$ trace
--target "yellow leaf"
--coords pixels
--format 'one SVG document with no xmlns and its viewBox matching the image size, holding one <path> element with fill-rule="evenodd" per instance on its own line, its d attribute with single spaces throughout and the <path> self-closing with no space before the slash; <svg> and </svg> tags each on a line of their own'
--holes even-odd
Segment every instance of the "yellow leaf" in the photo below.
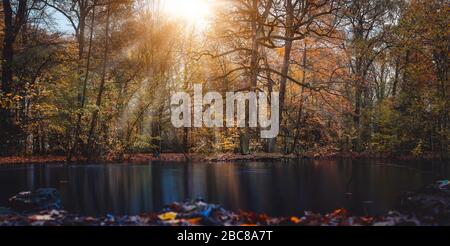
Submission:
<svg viewBox="0 0 450 246">
<path fill-rule="evenodd" d="M 168 213 L 160 214 L 158 217 L 159 219 L 164 220 L 175 220 L 175 219 L 177 215 L 177 213 L 173 212 L 166 212 Z"/>
</svg>

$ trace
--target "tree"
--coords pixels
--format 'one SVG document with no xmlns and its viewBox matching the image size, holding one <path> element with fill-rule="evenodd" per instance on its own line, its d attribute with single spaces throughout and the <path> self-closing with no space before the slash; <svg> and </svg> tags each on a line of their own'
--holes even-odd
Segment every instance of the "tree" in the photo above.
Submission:
<svg viewBox="0 0 450 246">
<path fill-rule="evenodd" d="M 342 10 L 342 18 L 346 21 L 344 28 L 348 33 L 348 40 L 344 47 L 348 51 L 349 63 L 350 69 L 352 73 L 352 81 L 354 89 L 354 106 L 353 121 L 357 136 L 353 145 L 354 150 L 361 151 L 365 149 L 363 145 L 369 141 L 370 137 L 370 125 L 366 111 L 372 104 L 371 83 L 368 79 L 369 72 L 373 65 L 377 57 L 390 47 L 388 40 L 391 23 L 387 20 L 392 19 L 392 12 L 395 8 L 395 1 L 387 0 L 364 0 L 362 1 L 348 1 Z"/>
<path fill-rule="evenodd" d="M 26 24 L 27 18 L 27 12 L 28 10 L 27 5 L 28 1 L 24 0 L 14 1 L 12 4 L 10 0 L 3 0 L 2 2 L 4 22 L 4 28 L 2 52 L 2 82 L 1 89 L 2 100 L 11 100 L 15 91 L 13 78 L 14 72 L 13 62 L 14 56 L 14 44 L 18 35 L 22 28 Z M 2 133 L 0 135 L 0 155 L 5 154 L 9 154 L 10 150 L 14 148 L 13 143 L 15 137 L 17 136 L 18 130 L 13 118 L 11 108 L 3 103 L 0 106 L 0 128 Z M 13 7 L 17 5 L 17 10 L 14 14 Z M 7 140 L 13 140 L 11 142 Z"/>
</svg>

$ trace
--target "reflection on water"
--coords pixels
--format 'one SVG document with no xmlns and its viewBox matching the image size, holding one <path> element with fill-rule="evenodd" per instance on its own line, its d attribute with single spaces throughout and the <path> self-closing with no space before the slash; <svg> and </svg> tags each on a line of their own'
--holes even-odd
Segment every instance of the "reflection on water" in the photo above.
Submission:
<svg viewBox="0 0 450 246">
<path fill-rule="evenodd" d="M 288 162 L 258 162 L 215 164 L 155 163 L 147 165 L 77 165 L 73 166 L 51 165 L 0 166 L 0 206 L 7 206 L 7 199 L 18 192 L 43 187 L 54 187 L 60 190 L 64 208 L 69 211 L 92 215 L 111 213 L 122 214 L 137 214 L 143 212 L 158 211 L 166 204 L 191 198 L 203 198 L 209 202 L 222 204 L 226 209 L 255 211 L 275 216 L 283 216 L 299 214 L 304 210 L 327 212 L 336 208 L 345 207 L 358 214 L 379 214 L 385 212 L 394 206 L 397 196 L 404 191 L 415 189 L 436 179 L 450 177 L 448 166 L 443 163 L 420 163 L 404 165 L 391 165 L 379 162 L 331 161 L 292 161 Z"/>
</svg>

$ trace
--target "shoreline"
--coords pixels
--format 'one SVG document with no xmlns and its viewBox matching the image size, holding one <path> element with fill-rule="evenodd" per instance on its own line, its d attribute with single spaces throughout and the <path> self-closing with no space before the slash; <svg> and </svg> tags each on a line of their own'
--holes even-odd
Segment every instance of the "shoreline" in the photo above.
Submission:
<svg viewBox="0 0 450 246">
<path fill-rule="evenodd" d="M 152 161 L 179 162 L 217 162 L 250 161 L 268 161 L 291 160 L 296 160 L 300 159 L 307 160 L 339 160 L 343 159 L 352 160 L 362 160 L 366 159 L 379 160 L 391 159 L 401 161 L 445 161 L 445 159 L 441 159 L 437 153 L 428 153 L 420 157 L 409 155 L 397 155 L 377 153 L 371 153 L 365 152 L 361 153 L 349 152 L 340 152 L 319 156 L 310 155 L 300 156 L 293 154 L 270 153 L 259 152 L 246 155 L 231 153 L 209 154 L 201 154 L 193 153 L 189 154 L 177 153 L 162 153 L 158 158 L 149 153 L 131 154 L 126 154 L 123 160 L 116 160 L 111 158 L 107 158 L 103 160 L 91 161 L 100 164 L 147 164 Z M 49 155 L 47 156 L 16 156 L 0 157 L 0 165 L 27 164 L 62 164 L 66 163 L 66 157 L 58 155 Z M 87 162 L 87 158 L 81 158 L 78 160 L 73 160 L 72 164 L 82 164 Z"/>
</svg>

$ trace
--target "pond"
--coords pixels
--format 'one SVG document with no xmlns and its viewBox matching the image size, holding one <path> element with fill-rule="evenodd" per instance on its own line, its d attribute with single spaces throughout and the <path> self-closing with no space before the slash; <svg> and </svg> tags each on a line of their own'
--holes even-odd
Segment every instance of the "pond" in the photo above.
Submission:
<svg viewBox="0 0 450 246">
<path fill-rule="evenodd" d="M 177 201 L 201 197 L 207 202 L 221 204 L 227 209 L 235 211 L 242 210 L 263 213 L 273 216 L 301 215 L 303 210 L 326 213 L 338 208 L 346 208 L 355 214 L 381 215 L 394 207 L 398 196 L 403 192 L 416 189 L 437 179 L 450 179 L 449 163 L 435 162 L 415 162 L 411 163 L 380 161 L 320 160 L 301 160 L 299 161 L 214 163 L 188 163 L 154 162 L 147 165 L 137 164 L 124 164 L 60 165 L 56 164 L 42 165 L 0 165 L 0 206 L 7 206 L 8 198 L 21 191 L 30 190 L 45 187 L 54 187 L 60 191 L 64 210 L 85 215 L 103 215 L 110 213 L 121 215 L 128 215 L 161 210 L 165 205 Z"/>
</svg>

